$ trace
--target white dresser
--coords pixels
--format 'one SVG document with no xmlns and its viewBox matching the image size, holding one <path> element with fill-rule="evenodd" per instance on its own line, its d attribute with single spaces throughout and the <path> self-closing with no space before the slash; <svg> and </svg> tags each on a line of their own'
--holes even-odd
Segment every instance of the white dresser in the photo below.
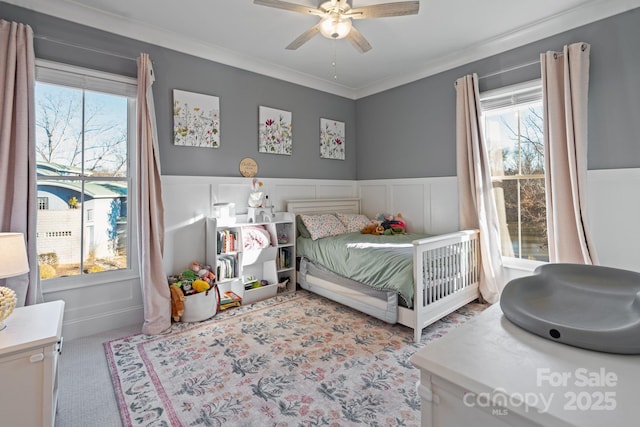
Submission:
<svg viewBox="0 0 640 427">
<path fill-rule="evenodd" d="M 422 371 L 418 391 L 421 397 L 421 423 L 423 427 L 498 426 L 580 426 L 614 427 L 640 426 L 640 401 L 637 396 L 640 385 L 640 355 L 615 355 L 576 348 L 539 337 L 523 330 L 506 319 L 497 304 L 413 355 L 410 361 Z"/>
<path fill-rule="evenodd" d="M 55 301 L 18 308 L 5 320 L 6 328 L 0 332 L 0 426 L 49 427 L 54 426 L 58 386 L 58 356 L 61 350 L 62 342 L 61 332 L 64 308 L 64 301 Z"/>
</svg>

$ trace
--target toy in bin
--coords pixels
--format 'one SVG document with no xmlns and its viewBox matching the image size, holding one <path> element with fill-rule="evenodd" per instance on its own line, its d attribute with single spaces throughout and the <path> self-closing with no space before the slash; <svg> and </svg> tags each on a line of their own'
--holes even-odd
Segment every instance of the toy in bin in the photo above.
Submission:
<svg viewBox="0 0 640 427">
<path fill-rule="evenodd" d="M 215 282 L 215 274 L 211 271 L 211 267 L 206 265 L 202 265 L 198 262 L 193 262 L 190 267 L 184 270 L 180 274 L 167 277 L 170 288 L 171 296 L 172 317 L 174 321 L 193 322 L 204 320 L 213 317 L 219 311 L 220 301 L 220 294 L 217 286 Z"/>
</svg>

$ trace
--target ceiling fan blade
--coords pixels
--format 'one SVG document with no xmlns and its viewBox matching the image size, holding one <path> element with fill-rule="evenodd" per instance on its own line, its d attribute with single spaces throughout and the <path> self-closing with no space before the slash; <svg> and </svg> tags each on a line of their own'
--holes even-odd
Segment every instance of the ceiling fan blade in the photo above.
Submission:
<svg viewBox="0 0 640 427">
<path fill-rule="evenodd" d="M 285 48 L 288 50 L 294 50 L 298 48 L 308 41 L 317 34 L 319 33 L 320 29 L 320 22 L 302 34 L 298 37 Z"/>
<path fill-rule="evenodd" d="M 361 33 L 354 27 L 352 27 L 349 33 L 346 37 L 353 46 L 362 53 L 365 53 L 373 48 L 371 46 L 369 43 Z"/>
<path fill-rule="evenodd" d="M 291 11 L 308 14 L 320 16 L 324 16 L 325 12 L 319 9 L 297 4 L 284 1 L 280 0 L 253 0 L 253 4 L 259 5 Z"/>
<path fill-rule="evenodd" d="M 356 8 L 349 11 L 345 16 L 349 16 L 353 19 L 363 19 L 387 17 L 418 14 L 419 10 L 419 1 L 402 1 L 404 2 L 390 3 L 386 3 Z"/>
</svg>

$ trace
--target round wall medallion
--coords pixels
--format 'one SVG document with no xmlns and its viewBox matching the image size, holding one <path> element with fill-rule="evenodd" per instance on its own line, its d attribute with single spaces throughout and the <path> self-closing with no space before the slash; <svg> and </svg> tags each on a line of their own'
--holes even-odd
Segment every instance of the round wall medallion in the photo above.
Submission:
<svg viewBox="0 0 640 427">
<path fill-rule="evenodd" d="M 255 177 L 258 171 L 258 166 L 255 160 L 251 158 L 245 158 L 240 161 L 239 169 L 242 176 L 247 177 Z"/>
</svg>

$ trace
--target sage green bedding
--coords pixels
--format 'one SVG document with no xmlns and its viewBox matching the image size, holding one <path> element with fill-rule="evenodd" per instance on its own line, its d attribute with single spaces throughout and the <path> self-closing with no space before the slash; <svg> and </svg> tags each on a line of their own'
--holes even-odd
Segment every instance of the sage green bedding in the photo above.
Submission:
<svg viewBox="0 0 640 427">
<path fill-rule="evenodd" d="M 413 241 L 431 236 L 424 234 L 411 233 L 399 235 L 383 235 L 379 236 L 354 232 L 313 240 L 309 238 L 298 237 L 296 250 L 298 256 L 304 257 L 315 263 L 320 264 L 337 274 L 370 286 L 376 289 L 395 291 L 404 299 L 408 307 L 412 307 L 414 289 L 413 282 Z"/>
</svg>

